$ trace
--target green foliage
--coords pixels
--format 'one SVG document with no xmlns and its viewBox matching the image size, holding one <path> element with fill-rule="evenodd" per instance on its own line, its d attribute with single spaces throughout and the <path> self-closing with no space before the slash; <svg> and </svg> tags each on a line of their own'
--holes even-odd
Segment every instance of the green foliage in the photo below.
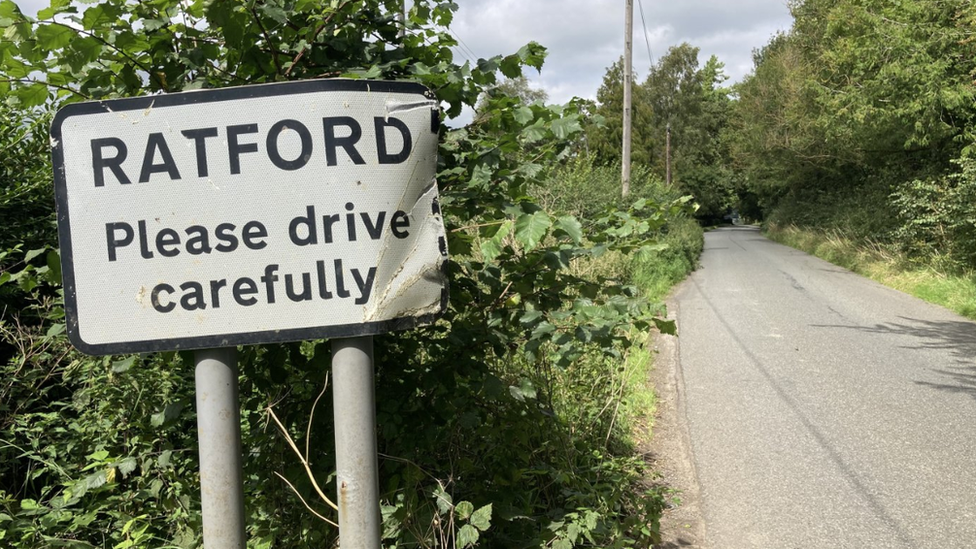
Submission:
<svg viewBox="0 0 976 549">
<path fill-rule="evenodd" d="M 0 163 L 0 217 L 3 221 L 4 229 L 0 234 L 0 250 L 5 250 L 20 244 L 27 249 L 33 249 L 53 240 L 55 229 L 55 221 L 52 214 L 53 190 L 50 184 L 51 168 L 49 159 L 47 130 L 50 120 L 49 115 L 39 111 L 15 109 L 0 103 L 0 149 L 2 156 Z"/>
<path fill-rule="evenodd" d="M 632 276 L 635 282 L 644 289 L 650 299 L 657 301 L 665 298 L 672 287 L 683 279 L 698 266 L 698 261 L 704 246 L 704 239 L 702 227 L 691 216 L 680 216 L 671 220 L 666 228 L 664 236 L 660 241 L 664 248 L 657 251 L 647 250 L 634 256 Z"/>
<path fill-rule="evenodd" d="M 591 219 L 599 216 L 608 204 L 618 209 L 629 200 L 645 200 L 652 203 L 672 205 L 655 243 L 627 257 L 621 257 L 618 266 L 610 269 L 612 275 L 633 280 L 653 302 L 663 299 L 671 287 L 696 268 L 704 243 L 702 228 L 689 213 L 695 211 L 696 206 L 688 206 L 690 197 L 682 196 L 677 189 L 667 186 L 644 165 L 634 165 L 632 169 L 631 194 L 628 199 L 622 199 L 618 191 L 620 171 L 617 166 L 595 166 L 593 158 L 579 157 L 550 173 L 544 184 L 532 190 L 546 209 L 567 213 L 581 219 Z M 605 268 L 614 262 L 604 260 Z M 585 227 L 583 234 L 590 234 Z"/>
<path fill-rule="evenodd" d="M 791 4 L 795 22 L 789 33 L 777 36 L 756 55 L 756 72 L 737 87 L 739 98 L 735 108 L 734 156 L 745 181 L 767 213 L 784 202 L 797 201 L 802 212 L 809 196 L 840 195 L 854 198 L 900 182 L 941 178 L 951 170 L 950 160 L 968 155 L 972 148 L 976 95 L 972 82 L 976 69 L 976 43 L 972 39 L 971 2 L 955 0 L 930 4 L 873 0 L 810 0 Z M 889 218 L 894 205 L 884 198 L 869 207 L 872 215 Z M 884 238 L 894 233 L 857 233 L 863 237 Z"/>
<path fill-rule="evenodd" d="M 672 183 L 683 193 L 692 195 L 700 207 L 696 215 L 707 222 L 716 222 L 735 205 L 737 186 L 728 164 L 729 153 L 725 133 L 729 119 L 730 105 L 729 90 L 721 86 L 727 78 L 723 71 L 724 66 L 713 55 L 702 68 L 698 60 L 699 49 L 685 43 L 673 47 L 653 66 L 644 82 L 633 86 L 632 126 L 632 160 L 647 167 L 663 180 L 666 175 L 666 151 L 668 127 L 671 132 L 671 161 Z M 622 138 L 623 78 L 622 64 L 618 61 L 608 68 L 597 94 L 598 105 L 592 114 L 598 120 L 586 126 L 585 148 L 600 164 L 609 165 L 619 162 Z"/>
<path fill-rule="evenodd" d="M 940 267 L 950 271 L 967 271 L 976 267 L 976 159 L 960 159 L 955 162 L 960 167 L 960 171 L 935 180 L 917 180 L 901 185 L 892 196 L 893 205 L 897 208 L 900 224 L 895 234 L 896 240 L 906 253 L 917 260 L 927 263 L 937 258 Z"/>
<path fill-rule="evenodd" d="M 639 488 L 645 465 L 633 456 L 628 427 L 614 405 L 628 394 L 617 367 L 634 344 L 633 332 L 668 324 L 652 319 L 652 304 L 628 278 L 582 269 L 606 258 L 656 249 L 672 233 L 670 220 L 686 215 L 688 200 L 665 192 L 626 204 L 595 198 L 585 213 L 550 207 L 531 197 L 544 186 L 551 168 L 568 162 L 582 125 L 579 108 L 528 104 L 505 93 L 485 94 L 501 77 L 519 79 L 525 67 L 540 69 L 546 50 L 533 42 L 513 54 L 457 65 L 452 58 L 449 26 L 456 4 L 438 0 L 413 2 L 402 39 L 396 18 L 399 2 L 348 0 L 326 3 L 301 0 L 105 2 L 79 5 L 57 0 L 35 18 L 24 16 L 12 1 L 0 0 L 0 94 L 7 98 L 0 134 L 4 150 L 0 206 L 5 217 L 0 256 L 0 545 L 15 547 L 197 547 L 201 540 L 190 353 L 94 358 L 77 354 L 66 341 L 46 136 L 47 108 L 74 101 L 313 77 L 410 78 L 430 86 L 452 115 L 484 96 L 483 115 L 467 129 L 442 131 L 438 179 L 449 237 L 451 302 L 448 313 L 432 327 L 377 338 L 377 416 L 381 466 L 384 544 L 389 547 L 446 547 L 647 546 L 659 538 L 656 523 L 666 502 L 663 492 Z M 271 406 L 325 493 L 335 493 L 330 398 L 314 408 L 327 381 L 330 353 L 327 341 L 244 347 L 239 358 L 249 548 L 334 546 L 337 532 L 306 510 L 297 494 L 317 513 L 332 515 L 267 412 Z"/>
<path fill-rule="evenodd" d="M 737 87 L 738 96 L 733 121 L 733 157 L 756 207 L 762 209 L 771 225 L 838 231 L 864 243 L 879 242 L 923 262 L 938 262 L 941 269 L 973 269 L 971 167 L 976 116 L 976 41 L 972 40 L 973 18 L 971 1 L 961 0 L 928 3 L 869 0 L 808 0 L 791 4 L 795 22 L 790 32 L 777 36 L 755 56 L 756 72 Z"/>
</svg>

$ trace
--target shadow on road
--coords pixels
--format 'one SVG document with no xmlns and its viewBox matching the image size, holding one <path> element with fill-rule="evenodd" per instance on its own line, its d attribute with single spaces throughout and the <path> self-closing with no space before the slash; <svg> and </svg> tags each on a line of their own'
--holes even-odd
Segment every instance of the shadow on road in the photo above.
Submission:
<svg viewBox="0 0 976 549">
<path fill-rule="evenodd" d="M 816 327 L 845 328 L 871 333 L 907 335 L 919 339 L 919 345 L 908 348 L 915 349 L 924 349 L 945 350 L 956 359 L 955 364 L 933 371 L 948 377 L 950 381 L 939 383 L 916 381 L 917 384 L 949 392 L 967 394 L 976 398 L 976 323 L 965 321 L 933 321 L 901 317 L 905 322 L 878 324 L 873 326 L 825 325 Z"/>
</svg>

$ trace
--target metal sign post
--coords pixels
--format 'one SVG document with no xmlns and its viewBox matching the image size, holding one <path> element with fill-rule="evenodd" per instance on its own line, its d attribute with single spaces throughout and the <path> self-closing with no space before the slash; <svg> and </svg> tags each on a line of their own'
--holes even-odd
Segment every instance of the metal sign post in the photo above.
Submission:
<svg viewBox="0 0 976 549">
<path fill-rule="evenodd" d="M 195 351 L 195 376 L 203 525 L 203 535 L 207 549 L 244 549 L 246 543 L 242 478 L 242 457 L 236 347 Z"/>
<path fill-rule="evenodd" d="M 332 340 L 332 366 L 337 478 L 338 509 L 341 549 L 379 549 L 381 545 L 381 521 L 375 424 L 374 368 L 373 363 L 373 338 L 367 337 Z"/>
</svg>

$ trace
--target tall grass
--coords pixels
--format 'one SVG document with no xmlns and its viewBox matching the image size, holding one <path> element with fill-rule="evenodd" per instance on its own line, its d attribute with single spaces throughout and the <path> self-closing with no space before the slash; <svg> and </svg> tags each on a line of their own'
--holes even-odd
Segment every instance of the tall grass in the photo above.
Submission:
<svg viewBox="0 0 976 549">
<path fill-rule="evenodd" d="M 593 218 L 609 207 L 624 207 L 642 199 L 665 203 L 680 197 L 681 193 L 675 187 L 669 187 L 646 166 L 634 165 L 631 172 L 631 189 L 628 198 L 621 197 L 620 166 L 596 166 L 583 157 L 553 171 L 544 187 L 532 190 L 540 202 L 549 208 L 582 218 Z M 692 216 L 679 214 L 668 221 L 658 240 L 667 246 L 664 250 L 651 252 L 645 251 L 626 257 L 609 254 L 599 261 L 603 274 L 629 277 L 633 284 L 641 288 L 650 299 L 661 301 L 672 287 L 696 267 L 703 245 L 703 230 Z"/>
<path fill-rule="evenodd" d="M 623 279 L 640 289 L 648 299 L 658 304 L 654 313 L 663 316 L 665 312 L 662 302 L 674 285 L 684 279 L 697 265 L 703 246 L 703 230 L 691 215 L 679 214 L 668 220 L 657 241 L 667 246 L 661 251 L 640 251 L 629 255 L 612 252 L 576 265 L 577 274 L 593 279 L 599 277 Z M 681 197 L 676 189 L 668 187 L 646 167 L 636 164 L 631 171 L 631 194 L 626 199 L 620 196 L 620 166 L 595 166 L 585 158 L 580 158 L 567 165 L 554 170 L 544 187 L 533 189 L 533 193 L 550 210 L 573 215 L 583 219 L 592 219 L 611 207 L 624 208 L 642 198 L 663 203 Z M 656 403 L 654 391 L 647 381 L 653 366 L 653 354 L 648 347 L 650 334 L 635 331 L 630 335 L 643 343 L 632 347 L 626 356 L 612 364 L 606 362 L 600 366 L 611 373 L 618 384 L 620 393 L 619 405 L 614 412 L 616 421 L 622 429 L 640 438 L 647 436 L 647 427 L 652 424 Z"/>
</svg>

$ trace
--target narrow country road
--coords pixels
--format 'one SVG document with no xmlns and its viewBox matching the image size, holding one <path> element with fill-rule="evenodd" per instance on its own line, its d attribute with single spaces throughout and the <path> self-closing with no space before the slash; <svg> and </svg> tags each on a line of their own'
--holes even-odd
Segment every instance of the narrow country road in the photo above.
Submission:
<svg viewBox="0 0 976 549">
<path fill-rule="evenodd" d="M 764 238 L 755 227 L 729 227 L 707 233 L 701 267 L 677 292 L 680 396 L 700 487 L 707 545 L 710 549 L 858 548 L 976 548 L 976 323 Z"/>
</svg>

